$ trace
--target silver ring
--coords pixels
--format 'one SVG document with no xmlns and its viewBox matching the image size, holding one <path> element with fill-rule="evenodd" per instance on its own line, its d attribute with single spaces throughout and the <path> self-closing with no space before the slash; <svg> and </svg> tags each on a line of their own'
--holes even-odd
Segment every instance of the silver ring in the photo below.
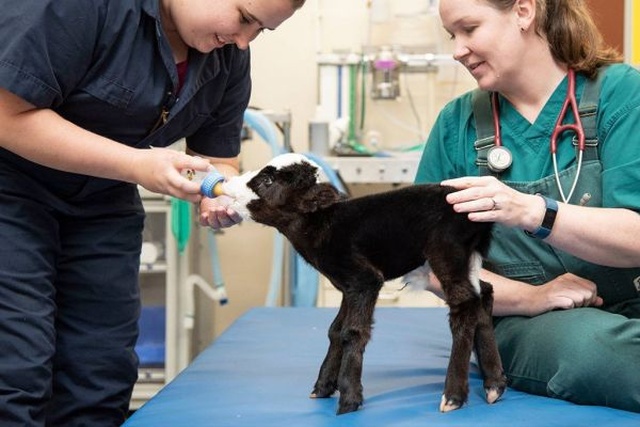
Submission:
<svg viewBox="0 0 640 427">
<path fill-rule="evenodd" d="M 497 203 L 494 198 L 490 198 L 490 200 L 491 200 L 493 204 L 490 210 L 496 210 L 497 206 Z"/>
</svg>

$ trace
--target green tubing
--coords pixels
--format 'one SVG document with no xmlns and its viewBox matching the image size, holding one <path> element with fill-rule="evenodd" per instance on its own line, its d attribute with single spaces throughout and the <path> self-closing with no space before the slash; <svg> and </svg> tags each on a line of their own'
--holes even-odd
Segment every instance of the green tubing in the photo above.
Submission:
<svg viewBox="0 0 640 427">
<path fill-rule="evenodd" d="M 356 130 L 357 96 L 357 86 L 358 70 L 361 64 L 350 64 L 349 69 L 349 125 L 347 142 L 349 146 L 356 152 L 362 154 L 371 154 L 366 147 L 359 143 Z"/>
<path fill-rule="evenodd" d="M 366 91 L 366 78 L 368 70 L 368 61 L 362 60 L 360 64 L 360 68 L 362 72 L 361 75 L 360 109 L 360 125 L 359 127 L 361 132 L 363 131 L 365 124 L 365 116 L 367 92 Z"/>
<path fill-rule="evenodd" d="M 349 121 L 348 142 L 352 145 L 357 143 L 356 132 L 356 121 L 355 119 L 356 115 L 357 103 L 356 99 L 357 93 L 356 87 L 357 83 L 358 64 L 350 64 L 349 67 Z"/>
</svg>

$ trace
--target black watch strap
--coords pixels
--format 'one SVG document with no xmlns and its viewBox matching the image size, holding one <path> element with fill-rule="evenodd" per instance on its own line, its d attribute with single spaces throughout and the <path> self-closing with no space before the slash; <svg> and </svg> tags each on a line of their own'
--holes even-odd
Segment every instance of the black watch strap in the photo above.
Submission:
<svg viewBox="0 0 640 427">
<path fill-rule="evenodd" d="M 537 227 L 534 231 L 530 232 L 525 230 L 525 233 L 531 237 L 542 239 L 547 238 L 550 234 L 554 225 L 558 210 L 558 205 L 557 201 L 544 196 L 540 194 L 536 194 L 544 199 L 545 205 L 545 212 L 543 220 L 540 226 Z"/>
</svg>

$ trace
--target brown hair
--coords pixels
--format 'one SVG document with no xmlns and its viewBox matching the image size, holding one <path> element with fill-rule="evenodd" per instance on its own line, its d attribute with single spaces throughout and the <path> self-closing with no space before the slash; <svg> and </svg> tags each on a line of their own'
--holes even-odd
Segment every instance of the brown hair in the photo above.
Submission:
<svg viewBox="0 0 640 427">
<path fill-rule="evenodd" d="M 615 49 L 607 45 L 596 26 L 585 0 L 535 0 L 536 6 L 535 31 L 538 36 L 545 37 L 548 42 L 551 53 L 555 59 L 578 71 L 586 74 L 590 77 L 594 77 L 599 66 L 622 61 L 622 55 Z M 513 7 L 516 0 L 485 0 L 499 10 L 507 10 Z"/>
<path fill-rule="evenodd" d="M 291 0 L 291 2 L 293 6 L 294 9 L 299 9 L 304 5 L 306 0 Z"/>
</svg>

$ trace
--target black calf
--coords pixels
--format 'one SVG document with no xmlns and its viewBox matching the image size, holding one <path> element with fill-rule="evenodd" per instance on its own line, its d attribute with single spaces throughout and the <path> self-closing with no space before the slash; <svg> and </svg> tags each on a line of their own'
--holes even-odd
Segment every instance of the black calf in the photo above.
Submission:
<svg viewBox="0 0 640 427">
<path fill-rule="evenodd" d="M 331 281 L 343 296 L 339 311 L 329 330 L 330 345 L 311 395 L 316 398 L 330 397 L 337 389 L 340 393 L 338 414 L 354 411 L 364 402 L 361 381 L 364 349 L 370 338 L 376 301 L 383 282 L 405 275 L 407 280 L 420 282 L 427 280 L 429 266 L 441 283 L 450 312 L 450 321 L 453 343 L 440 410 L 447 411 L 457 409 L 467 400 L 470 352 L 475 348 L 483 375 L 486 398 L 489 403 L 495 402 L 504 392 L 506 384 L 492 328 L 491 315 L 493 301 L 491 285 L 478 279 L 479 270 L 490 241 L 491 224 L 470 222 L 464 214 L 456 214 L 444 198 L 453 188 L 436 185 L 418 185 L 349 200 L 328 183 L 317 183 L 317 167 L 301 155 L 287 154 L 276 159 L 261 170 L 230 180 L 226 192 L 238 200 L 238 211 L 257 222 L 277 228 L 306 260 Z"/>
</svg>

